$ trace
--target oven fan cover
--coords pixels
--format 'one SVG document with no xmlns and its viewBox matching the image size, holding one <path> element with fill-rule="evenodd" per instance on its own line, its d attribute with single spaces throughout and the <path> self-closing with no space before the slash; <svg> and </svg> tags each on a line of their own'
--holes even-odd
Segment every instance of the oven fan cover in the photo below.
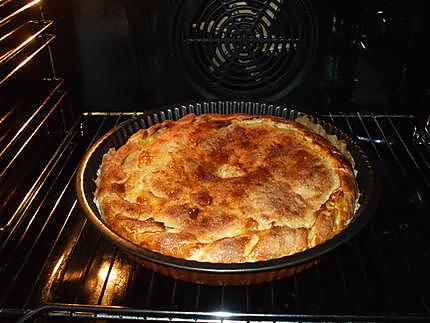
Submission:
<svg viewBox="0 0 430 323">
<path fill-rule="evenodd" d="M 314 10 L 308 0 L 255 0 L 251 1 L 233 0 L 217 0 L 205 1 L 183 0 L 177 8 L 173 32 L 175 55 L 192 86 L 204 95 L 230 97 L 264 97 L 279 98 L 291 91 L 305 75 L 311 64 L 316 48 L 318 32 Z"/>
</svg>

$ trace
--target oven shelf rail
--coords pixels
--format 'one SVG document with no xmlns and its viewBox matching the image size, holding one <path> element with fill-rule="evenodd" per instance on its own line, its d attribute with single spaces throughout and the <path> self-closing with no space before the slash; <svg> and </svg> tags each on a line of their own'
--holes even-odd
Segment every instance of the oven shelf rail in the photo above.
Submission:
<svg viewBox="0 0 430 323">
<path fill-rule="evenodd" d="M 16 323 L 25 322 L 42 315 L 47 318 L 101 319 L 116 320 L 126 320 L 160 322 L 184 322 L 207 323 L 230 323 L 285 322 L 296 321 L 305 322 L 309 321 L 352 322 L 384 322 L 388 320 L 401 322 L 404 321 L 427 321 L 428 317 L 420 315 L 407 315 L 392 313 L 387 313 L 380 315 L 316 315 L 294 314 L 274 314 L 252 313 L 216 312 L 196 312 L 174 311 L 159 311 L 140 309 L 136 309 L 119 306 L 106 306 L 63 304 L 46 304 L 32 310 L 23 310 L 19 312 L 22 316 Z M 16 310 L 10 310 L 10 314 L 16 314 Z M 8 313 L 8 308 L 3 311 Z"/>
</svg>

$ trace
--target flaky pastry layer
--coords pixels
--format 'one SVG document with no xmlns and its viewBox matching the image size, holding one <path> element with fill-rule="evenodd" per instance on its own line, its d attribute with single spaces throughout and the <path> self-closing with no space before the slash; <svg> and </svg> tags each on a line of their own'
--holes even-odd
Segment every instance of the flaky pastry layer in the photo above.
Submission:
<svg viewBox="0 0 430 323">
<path fill-rule="evenodd" d="M 206 114 L 198 116 L 190 114 L 177 121 L 167 121 L 139 131 L 130 137 L 126 144 L 117 150 L 111 149 L 103 158 L 95 196 L 107 225 L 120 235 L 134 243 L 161 254 L 189 260 L 220 263 L 234 263 L 253 262 L 278 258 L 299 252 L 319 244 L 331 238 L 345 228 L 353 216 L 358 192 L 353 170 L 347 156 L 334 146 L 342 147 L 342 143 L 335 138 L 328 138 L 332 143 L 299 123 L 271 116 Z"/>
</svg>

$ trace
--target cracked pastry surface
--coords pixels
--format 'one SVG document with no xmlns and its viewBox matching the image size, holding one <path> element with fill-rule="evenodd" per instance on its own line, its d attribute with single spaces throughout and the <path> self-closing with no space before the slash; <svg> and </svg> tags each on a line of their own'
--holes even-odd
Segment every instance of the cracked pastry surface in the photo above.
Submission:
<svg viewBox="0 0 430 323">
<path fill-rule="evenodd" d="M 136 244 L 165 255 L 191 260 L 222 263 L 240 263 L 274 259 L 293 254 L 315 246 L 331 238 L 345 228 L 353 216 L 358 192 L 353 170 L 347 156 L 337 149 L 336 138 L 326 139 L 296 122 L 275 117 L 238 114 L 232 115 L 206 114 L 198 116 L 190 114 L 177 121 L 167 121 L 139 131 L 130 137 L 126 144 L 117 150 L 111 149 L 103 158 L 95 196 L 104 219 L 108 226 L 120 235 Z"/>
</svg>

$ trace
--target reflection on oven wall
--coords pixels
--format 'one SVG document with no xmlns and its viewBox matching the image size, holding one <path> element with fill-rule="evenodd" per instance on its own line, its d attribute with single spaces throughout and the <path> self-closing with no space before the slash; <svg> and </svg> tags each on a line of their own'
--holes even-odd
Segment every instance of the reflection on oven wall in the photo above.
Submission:
<svg viewBox="0 0 430 323">
<path fill-rule="evenodd" d="M 202 98 L 250 98 L 280 102 L 288 102 L 313 111 L 380 111 L 413 113 L 428 108 L 428 96 L 429 82 L 422 77 L 428 74 L 427 51 L 424 45 L 428 28 L 424 18 L 430 11 L 424 1 L 364 1 L 356 3 L 334 0 L 321 2 L 308 0 L 294 1 L 273 0 L 267 1 L 223 1 L 157 0 L 79 1 L 65 0 L 61 1 L 47 0 L 45 4 L 47 14 L 55 20 L 59 41 L 59 56 L 75 105 L 89 110 L 139 110 Z"/>
</svg>

